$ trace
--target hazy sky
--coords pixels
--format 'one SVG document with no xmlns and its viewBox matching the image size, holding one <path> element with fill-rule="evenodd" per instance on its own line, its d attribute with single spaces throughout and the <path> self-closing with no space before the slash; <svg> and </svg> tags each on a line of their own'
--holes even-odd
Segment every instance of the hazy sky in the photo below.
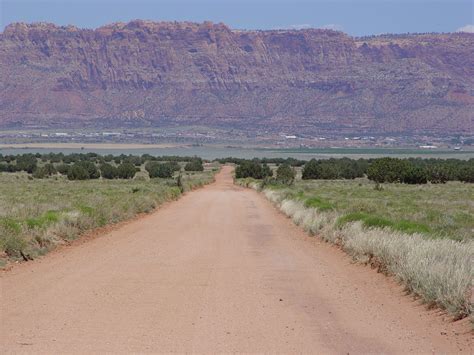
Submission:
<svg viewBox="0 0 474 355">
<path fill-rule="evenodd" d="M 0 0 L 0 32 L 7 25 L 13 22 L 35 22 L 42 21 L 51 22 L 61 25 L 73 24 L 79 27 L 95 28 L 107 23 L 137 19 L 189 21 L 201 22 L 207 20 L 227 23 L 231 28 L 248 29 L 261 29 L 323 27 L 338 29 L 353 35 L 360 35 L 386 33 L 423 32 L 452 32 L 462 28 L 473 30 L 473 0 L 173 0 L 14 0 Z"/>
</svg>

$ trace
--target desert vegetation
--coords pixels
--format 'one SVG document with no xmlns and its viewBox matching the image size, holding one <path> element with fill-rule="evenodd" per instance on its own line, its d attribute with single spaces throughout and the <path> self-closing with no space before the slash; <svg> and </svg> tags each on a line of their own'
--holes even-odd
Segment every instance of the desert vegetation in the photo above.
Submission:
<svg viewBox="0 0 474 355">
<path fill-rule="evenodd" d="M 310 161 L 303 166 L 297 179 L 291 184 L 283 184 L 275 178 L 257 180 L 253 178 L 238 179 L 237 183 L 259 190 L 284 213 L 309 233 L 339 246 L 357 261 L 377 267 L 379 271 L 392 275 L 404 285 L 408 291 L 418 296 L 428 304 L 441 306 L 458 319 L 472 314 L 473 308 L 471 301 L 474 249 L 474 185 L 468 183 L 473 178 L 469 171 L 474 161 L 403 160 L 383 158 L 367 161 L 361 160 L 349 162 L 347 166 L 342 163 L 347 160 Z M 280 168 L 275 164 L 272 169 L 277 173 Z M 443 178 L 434 179 L 435 172 Z"/>
<path fill-rule="evenodd" d="M 46 253 L 57 245 L 73 240 L 86 231 L 130 218 L 138 214 L 149 212 L 164 202 L 176 199 L 184 192 L 211 182 L 219 164 L 210 164 L 204 169 L 203 165 L 197 166 L 195 158 L 132 156 L 117 157 L 92 154 L 81 154 L 72 156 L 48 155 L 5 156 L 2 165 L 7 167 L 7 172 L 0 173 L 0 266 L 11 260 L 29 260 Z M 166 174 L 154 174 L 155 170 L 146 169 L 151 165 L 158 166 L 157 170 L 166 172 Z M 200 171 L 182 169 L 188 162 L 194 162 L 192 168 Z"/>
<path fill-rule="evenodd" d="M 474 159 L 467 160 L 453 159 L 426 159 L 416 158 L 402 159 L 385 157 L 387 158 L 363 159 L 338 158 L 322 159 L 313 159 L 308 162 L 292 158 L 258 159 L 249 160 L 234 158 L 219 159 L 219 163 L 232 163 L 237 164 L 236 177 L 241 178 L 249 177 L 260 179 L 272 177 L 273 173 L 267 170 L 264 174 L 261 169 L 268 169 L 269 164 L 278 166 L 282 164 L 289 165 L 293 167 L 302 167 L 301 176 L 303 180 L 320 179 L 327 180 L 356 179 L 364 176 L 373 181 L 380 183 L 386 182 L 390 183 L 397 182 L 408 184 L 425 184 L 429 182 L 433 184 L 444 183 L 448 181 L 460 181 L 470 183 L 474 182 Z"/>
</svg>

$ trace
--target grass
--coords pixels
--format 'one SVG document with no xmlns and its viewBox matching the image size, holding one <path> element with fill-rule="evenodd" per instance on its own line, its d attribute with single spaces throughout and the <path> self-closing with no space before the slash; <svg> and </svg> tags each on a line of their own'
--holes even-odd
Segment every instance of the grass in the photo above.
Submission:
<svg viewBox="0 0 474 355">
<path fill-rule="evenodd" d="M 154 179 L 69 181 L 64 177 L 58 176 L 41 180 L 31 180 L 27 174 L 19 173 L 0 173 L 0 267 L 5 266 L 8 261 L 34 258 L 46 253 L 57 245 L 75 239 L 87 230 L 128 219 L 140 213 L 148 213 L 164 202 L 176 199 L 184 192 L 212 181 L 216 169 L 210 169 L 199 173 L 182 173 L 182 188 L 178 187 L 174 179 Z"/>
<path fill-rule="evenodd" d="M 315 208 L 320 211 L 324 211 L 333 210 L 334 206 L 330 203 L 317 197 L 313 197 L 305 199 L 304 206 L 308 208 Z"/>
<path fill-rule="evenodd" d="M 346 224 L 352 222 L 361 221 L 363 226 L 367 228 L 390 228 L 399 231 L 411 234 L 416 233 L 424 234 L 428 234 L 432 232 L 431 228 L 424 224 L 412 221 L 406 220 L 402 220 L 395 222 L 383 217 L 378 216 L 369 214 L 364 212 L 352 212 L 342 216 L 338 218 L 336 222 L 336 226 L 340 228 Z"/>
<path fill-rule="evenodd" d="M 292 189 L 278 187 L 279 191 L 283 190 L 287 198 L 308 199 L 314 203 L 314 208 L 321 207 L 322 211 L 333 209 L 343 216 L 348 215 L 348 219 L 360 220 L 367 226 L 385 226 L 401 231 L 422 233 L 437 238 L 450 238 L 456 240 L 472 240 L 474 236 L 474 185 L 457 182 L 435 185 L 428 184 L 424 185 L 382 184 L 382 190 L 378 191 L 374 188 L 374 184 L 366 179 L 354 180 L 297 180 Z"/>
<path fill-rule="evenodd" d="M 382 190 L 378 191 L 367 181 L 361 179 L 354 181 L 297 181 L 293 186 L 284 188 L 268 185 L 262 191 L 269 200 L 307 232 L 339 246 L 357 261 L 375 266 L 382 272 L 394 276 L 410 292 L 417 295 L 430 306 L 435 305 L 447 310 L 456 320 L 473 314 L 472 293 L 474 269 L 472 261 L 474 257 L 474 185 L 458 183 L 448 183 L 444 185 L 409 186 L 397 184 L 384 185 Z M 260 189 L 260 185 L 254 181 L 236 181 L 245 186 Z"/>
</svg>

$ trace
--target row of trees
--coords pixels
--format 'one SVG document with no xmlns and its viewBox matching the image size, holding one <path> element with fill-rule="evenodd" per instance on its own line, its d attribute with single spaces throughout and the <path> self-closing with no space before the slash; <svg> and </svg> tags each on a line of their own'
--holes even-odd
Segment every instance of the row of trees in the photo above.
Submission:
<svg viewBox="0 0 474 355">
<path fill-rule="evenodd" d="M 144 164 L 148 161 L 175 162 L 191 162 L 197 160 L 202 161 L 199 157 L 167 156 L 153 156 L 148 154 L 138 155 L 127 155 L 123 154 L 119 155 L 100 155 L 99 153 L 90 153 L 73 153 L 65 155 L 64 153 L 34 153 L 36 154 L 30 153 L 19 155 L 4 155 L 0 154 L 0 163 L 7 163 L 18 164 L 18 162 L 28 162 L 32 164 L 42 161 L 44 163 L 48 162 L 57 164 L 59 163 L 70 164 L 82 161 L 90 161 L 99 165 L 105 163 L 113 163 L 117 165 L 126 162 L 134 164 L 136 166 L 140 166 Z"/>
<path fill-rule="evenodd" d="M 251 160 L 254 162 L 260 164 L 274 164 L 278 165 L 285 164 L 294 167 L 299 167 L 303 166 L 306 162 L 305 160 L 300 160 L 293 158 L 289 157 L 287 158 L 255 158 Z M 248 159 L 229 157 L 225 158 L 215 159 L 221 164 L 231 163 L 233 164 L 240 165 L 245 162 L 249 161 Z"/>
<path fill-rule="evenodd" d="M 250 161 L 244 161 L 236 168 L 235 173 L 236 178 L 245 178 L 264 179 L 268 182 L 276 182 L 291 185 L 294 181 L 296 174 L 296 169 L 288 164 L 280 164 L 277 169 L 275 179 L 273 176 L 273 172 L 267 164 L 265 163 L 262 164 L 255 160 Z"/>
<path fill-rule="evenodd" d="M 23 171 L 31 174 L 36 178 L 45 178 L 59 173 L 66 176 L 71 180 L 79 180 L 96 179 L 101 177 L 105 179 L 129 179 L 133 178 L 143 162 L 146 162 L 146 169 L 149 173 L 150 177 L 170 178 L 175 171 L 180 171 L 181 167 L 178 162 L 182 161 L 186 161 L 185 171 L 204 171 L 202 158 L 193 157 L 153 157 L 148 155 L 138 156 L 124 156 L 114 157 L 110 155 L 105 156 L 101 156 L 95 153 L 65 155 L 61 153 L 51 153 L 49 154 L 31 154 L 0 156 L 0 172 L 14 172 Z M 164 158 L 171 159 L 165 162 L 159 162 Z M 40 161 L 46 164 L 39 165 Z"/>
<path fill-rule="evenodd" d="M 464 161 L 451 159 L 447 160 L 440 160 L 432 159 L 428 160 L 414 159 L 381 158 L 372 161 L 367 170 L 367 177 L 372 180 L 378 183 L 383 183 L 385 182 L 392 183 L 396 182 L 410 184 L 424 184 L 428 182 L 437 184 L 455 180 L 472 183 L 474 182 L 474 159 Z"/>
<path fill-rule="evenodd" d="M 377 183 L 389 183 L 424 184 L 428 182 L 435 184 L 450 181 L 474 182 L 474 159 L 467 160 L 449 159 L 427 159 L 413 158 L 407 159 L 391 158 L 361 159 L 355 160 L 347 158 L 339 159 L 323 159 L 319 160 L 313 159 L 305 163 L 302 170 L 302 179 L 353 179 L 366 176 Z M 268 179 L 273 177 L 273 173 L 265 161 L 257 159 L 250 160 L 232 159 L 239 162 L 236 172 L 236 178 L 242 178 L 249 177 L 257 179 Z M 282 171 L 288 171 L 287 167 L 292 168 L 289 163 L 281 163 L 277 170 L 277 181 L 279 167 L 286 167 Z M 224 160 L 232 160 L 228 158 Z"/>
<path fill-rule="evenodd" d="M 320 160 L 312 159 L 304 165 L 302 173 L 302 179 L 354 179 L 359 177 L 363 177 L 367 170 L 369 164 L 368 160 L 363 159 L 355 160 L 347 158 L 343 158 L 339 159 L 334 159 Z"/>
</svg>

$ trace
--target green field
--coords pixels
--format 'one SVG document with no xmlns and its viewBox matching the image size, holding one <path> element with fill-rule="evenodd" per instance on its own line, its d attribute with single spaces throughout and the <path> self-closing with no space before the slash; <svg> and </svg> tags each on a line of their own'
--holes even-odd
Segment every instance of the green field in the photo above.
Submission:
<svg viewBox="0 0 474 355">
<path fill-rule="evenodd" d="M 54 176 L 47 179 L 32 179 L 27 173 L 0 173 L 0 266 L 9 260 L 22 259 L 31 259 L 46 253 L 57 245 L 74 239 L 87 230 L 128 219 L 140 213 L 147 213 L 166 201 L 177 199 L 181 194 L 181 188 L 177 186 L 176 179 L 93 180 L 79 181 L 70 181 L 64 176 Z M 212 182 L 216 168 L 199 173 L 182 173 L 182 182 L 184 191 Z"/>
<path fill-rule="evenodd" d="M 288 195 L 304 200 L 306 204 L 324 210 L 334 210 L 342 215 L 340 222 L 352 220 L 362 220 L 364 224 L 391 228 L 408 232 L 418 232 L 431 237 L 446 237 L 458 240 L 469 239 L 474 239 L 474 185 L 457 182 L 431 185 L 384 184 L 381 191 L 374 188 L 375 184 L 364 178 L 353 180 L 298 180 L 292 188 L 287 191 Z"/>
</svg>

